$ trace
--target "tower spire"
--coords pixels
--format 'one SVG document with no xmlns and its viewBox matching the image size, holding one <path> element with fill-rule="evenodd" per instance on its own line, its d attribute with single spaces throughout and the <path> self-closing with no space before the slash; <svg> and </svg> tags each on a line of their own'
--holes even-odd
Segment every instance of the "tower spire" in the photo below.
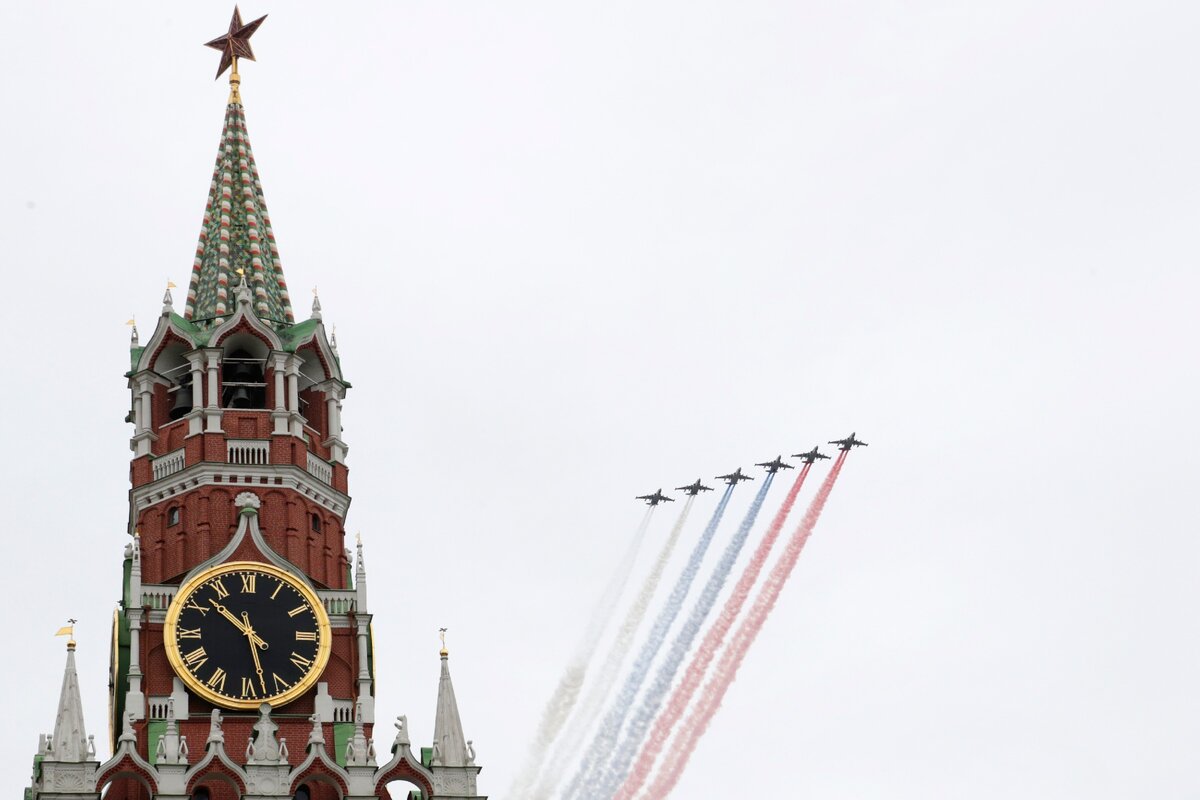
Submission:
<svg viewBox="0 0 1200 800">
<path fill-rule="evenodd" d="M 239 88 L 238 59 L 255 60 L 248 41 L 266 16 L 244 25 L 236 6 L 228 32 L 206 44 L 222 53 L 217 78 L 231 67 L 231 91 L 187 295 L 184 316 L 201 327 L 217 326 L 238 309 L 229 296 L 230 283 L 237 280 L 238 271 L 242 270 L 253 296 L 251 308 L 255 316 L 276 326 L 293 324 L 294 317 L 267 208 L 249 139 Z"/>
<path fill-rule="evenodd" d="M 82 705 L 75 662 L 75 642 L 72 634 L 68 634 L 67 656 L 55 725 L 50 744 L 53 760 L 59 762 L 84 762 L 90 759 L 90 744 L 85 730 Z"/>
<path fill-rule="evenodd" d="M 463 731 L 456 698 L 448 666 L 448 653 L 444 643 L 445 629 L 441 629 L 442 647 L 439 654 L 441 662 L 437 703 L 435 715 L 434 744 L 434 765 L 457 767 L 469 765 L 467 744 Z"/>
</svg>

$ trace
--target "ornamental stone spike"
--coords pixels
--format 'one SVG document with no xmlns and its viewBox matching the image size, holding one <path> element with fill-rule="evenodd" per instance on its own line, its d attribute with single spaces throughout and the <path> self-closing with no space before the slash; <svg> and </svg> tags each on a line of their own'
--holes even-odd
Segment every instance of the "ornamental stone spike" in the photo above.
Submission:
<svg viewBox="0 0 1200 800">
<path fill-rule="evenodd" d="M 322 319 L 322 310 L 320 301 L 314 290 L 314 294 L 312 306 L 311 319 L 318 320 L 318 321 Z"/>
<path fill-rule="evenodd" d="M 88 760 L 88 736 L 85 730 L 83 712 L 75 661 L 75 642 L 72 638 L 67 644 L 67 654 L 54 731 L 47 746 L 54 752 L 54 761 L 82 763 Z"/>
<path fill-rule="evenodd" d="M 435 716 L 434 743 L 442 765 L 458 767 L 467 765 L 467 748 L 459 713 L 456 697 L 448 666 L 448 652 L 444 647 L 440 652 L 441 662 L 438 695 Z"/>
</svg>

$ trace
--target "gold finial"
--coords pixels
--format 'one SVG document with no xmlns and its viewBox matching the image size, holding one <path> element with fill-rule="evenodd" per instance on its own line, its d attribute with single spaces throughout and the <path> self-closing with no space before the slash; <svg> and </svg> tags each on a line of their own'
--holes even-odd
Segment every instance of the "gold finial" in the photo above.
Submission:
<svg viewBox="0 0 1200 800">
<path fill-rule="evenodd" d="M 230 92 L 227 104 L 241 104 L 240 89 L 240 75 L 238 71 L 238 59 L 234 55 L 231 60 L 232 66 L 229 82 L 230 82 Z"/>
<path fill-rule="evenodd" d="M 439 654 L 443 657 L 448 657 L 448 651 L 446 645 L 446 633 L 448 629 L 444 627 L 438 629 L 442 647 Z"/>
<path fill-rule="evenodd" d="M 73 637 L 73 630 L 77 620 L 72 618 L 68 620 L 68 625 L 62 627 L 56 632 L 55 636 L 68 636 L 67 649 L 70 650 L 74 650 L 76 646 L 76 643 Z"/>
</svg>

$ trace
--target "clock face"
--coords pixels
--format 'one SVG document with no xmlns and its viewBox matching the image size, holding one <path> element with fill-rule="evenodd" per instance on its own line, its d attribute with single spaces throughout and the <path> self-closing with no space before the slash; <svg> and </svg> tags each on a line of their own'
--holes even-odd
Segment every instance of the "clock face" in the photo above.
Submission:
<svg viewBox="0 0 1200 800">
<path fill-rule="evenodd" d="M 229 562 L 207 570 L 183 584 L 168 610 L 164 633 L 168 658 L 175 671 L 193 692 L 217 705 L 232 708 L 256 708 L 265 701 L 276 708 L 296 698 L 314 684 L 323 671 L 329 656 L 331 638 L 328 619 L 318 597 L 311 589 L 281 569 L 255 562 Z"/>
</svg>

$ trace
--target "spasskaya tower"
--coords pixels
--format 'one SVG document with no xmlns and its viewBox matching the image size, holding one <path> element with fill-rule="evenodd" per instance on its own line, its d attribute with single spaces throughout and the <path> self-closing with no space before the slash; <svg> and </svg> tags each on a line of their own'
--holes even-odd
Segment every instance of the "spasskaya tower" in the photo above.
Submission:
<svg viewBox="0 0 1200 800">
<path fill-rule="evenodd" d="M 54 732 L 40 738 L 28 799 L 105 797 L 109 800 L 279 798 L 334 800 L 399 797 L 477 798 L 474 748 L 464 737 L 444 646 L 442 650 L 433 742 L 414 751 L 405 717 L 386 717 L 377 729 L 371 619 L 363 548 L 346 549 L 345 522 L 350 504 L 346 444 L 342 438 L 341 407 L 350 386 L 341 369 L 335 338 L 327 333 L 316 296 L 308 319 L 296 321 L 251 145 L 240 91 L 239 60 L 254 60 L 249 40 L 266 17 L 244 24 L 236 9 L 227 33 L 207 44 L 222 53 L 217 78 L 229 70 L 231 90 L 182 314 L 168 286 L 154 331 L 142 342 L 134 326 L 127 378 L 132 395 L 129 518 L 122 572 L 122 600 L 113 618 L 110 706 L 111 757 L 102 762 L 85 730 L 71 638 Z"/>
</svg>

